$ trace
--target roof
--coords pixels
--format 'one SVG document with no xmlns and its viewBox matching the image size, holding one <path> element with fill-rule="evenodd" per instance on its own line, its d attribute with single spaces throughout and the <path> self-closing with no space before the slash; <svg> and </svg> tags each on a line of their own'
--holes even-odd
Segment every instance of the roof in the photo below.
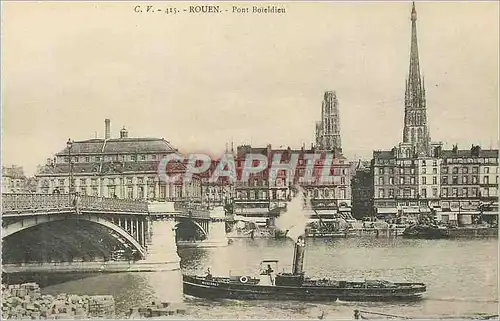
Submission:
<svg viewBox="0 0 500 321">
<path fill-rule="evenodd" d="M 474 157 L 481 157 L 494 158 L 498 158 L 499 154 L 499 150 L 487 149 L 480 149 L 479 151 L 479 155 L 473 155 L 472 151 L 469 149 L 465 150 L 442 150 L 441 153 L 441 158 L 453 158 Z"/>
<path fill-rule="evenodd" d="M 106 140 L 102 139 L 93 139 L 82 141 L 74 141 L 71 150 L 71 154 L 79 155 L 84 154 L 119 154 L 142 153 L 165 153 L 178 152 L 167 140 L 156 138 L 118 138 L 116 139 L 110 139 Z M 64 156 L 68 155 L 68 147 L 66 147 L 55 155 L 59 156 Z"/>
<path fill-rule="evenodd" d="M 395 158 L 393 152 L 394 151 L 382 151 L 378 150 L 380 151 L 374 151 L 373 154 L 373 158 L 376 159 L 390 159 Z"/>
<path fill-rule="evenodd" d="M 88 174 L 102 175 L 111 174 L 123 174 L 129 172 L 153 172 L 157 173 L 158 171 L 159 161 L 149 162 L 139 161 L 141 162 L 103 162 L 102 165 L 99 163 L 73 163 L 73 173 L 76 175 L 87 173 Z M 55 167 L 48 165 L 41 168 L 41 169 L 37 175 L 69 174 L 69 163 L 56 163 Z M 186 168 L 184 164 L 172 161 L 167 164 L 167 173 L 182 173 Z"/>
</svg>

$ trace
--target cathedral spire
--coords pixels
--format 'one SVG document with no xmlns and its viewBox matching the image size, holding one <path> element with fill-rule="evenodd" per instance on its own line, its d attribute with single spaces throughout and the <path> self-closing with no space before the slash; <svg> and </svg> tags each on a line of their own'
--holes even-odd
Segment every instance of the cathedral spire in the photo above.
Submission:
<svg viewBox="0 0 500 321">
<path fill-rule="evenodd" d="M 403 134 L 403 142 L 413 144 L 419 154 L 428 154 L 429 150 L 430 139 L 427 124 L 425 93 L 425 89 L 420 72 L 417 31 L 417 14 L 414 1 L 413 1 L 411 13 L 411 37 L 410 54 L 409 73 L 405 88 L 405 114 Z"/>
</svg>

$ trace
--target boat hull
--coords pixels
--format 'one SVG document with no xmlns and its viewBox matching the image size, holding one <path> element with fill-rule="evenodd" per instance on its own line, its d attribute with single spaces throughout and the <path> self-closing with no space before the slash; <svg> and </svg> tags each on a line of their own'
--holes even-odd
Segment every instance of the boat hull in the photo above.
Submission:
<svg viewBox="0 0 500 321">
<path fill-rule="evenodd" d="M 425 292 L 425 285 L 414 283 L 415 287 L 393 288 L 354 288 L 323 286 L 270 286 L 254 284 L 244 284 L 229 282 L 220 282 L 216 280 L 211 280 L 196 276 L 189 276 L 185 275 L 183 278 L 183 286 L 184 294 L 202 298 L 215 299 L 260 300 L 288 300 L 311 301 L 334 301 L 338 300 L 347 301 L 410 301 L 420 299 L 423 292 Z"/>
</svg>

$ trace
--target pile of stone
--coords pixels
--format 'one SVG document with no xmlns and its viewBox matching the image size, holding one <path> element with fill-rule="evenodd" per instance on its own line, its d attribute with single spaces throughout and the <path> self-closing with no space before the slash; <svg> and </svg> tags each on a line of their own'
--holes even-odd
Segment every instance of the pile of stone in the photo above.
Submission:
<svg viewBox="0 0 500 321">
<path fill-rule="evenodd" d="M 85 296 L 62 294 L 56 296 L 48 295 L 42 295 L 38 284 L 34 283 L 26 283 L 6 286 L 2 284 L 2 319 L 77 319 L 100 318 L 113 318 L 115 315 L 115 305 L 113 296 Z"/>
<path fill-rule="evenodd" d="M 146 307 L 136 308 L 131 308 L 128 317 L 131 319 L 154 318 L 160 318 L 164 319 L 168 317 L 173 317 L 178 319 L 180 315 L 185 315 L 186 311 L 185 303 L 178 303 L 162 302 L 158 304 L 154 302 Z"/>
</svg>

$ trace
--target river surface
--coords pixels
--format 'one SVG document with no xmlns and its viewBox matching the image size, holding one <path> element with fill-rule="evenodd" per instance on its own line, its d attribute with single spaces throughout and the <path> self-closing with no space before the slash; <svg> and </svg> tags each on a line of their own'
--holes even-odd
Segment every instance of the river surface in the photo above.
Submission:
<svg viewBox="0 0 500 321">
<path fill-rule="evenodd" d="M 427 292 L 421 301 L 410 303 L 374 303 L 340 302 L 322 303 L 224 300 L 214 301 L 182 296 L 181 272 L 105 274 L 57 284 L 43 288 L 42 293 L 109 294 L 115 296 L 117 313 L 125 313 L 129 308 L 136 307 L 155 301 L 186 302 L 188 318 L 231 319 L 307 319 L 316 318 L 323 313 L 326 319 L 352 319 L 354 309 L 416 317 L 451 316 L 465 316 L 481 313 L 498 314 L 498 239 L 468 240 L 417 240 L 378 238 L 349 238 L 345 239 L 308 239 L 305 266 L 306 275 L 315 278 L 326 277 L 340 279 L 359 280 L 381 278 L 393 281 L 404 281 L 423 282 L 427 284 Z M 257 275 L 260 261 L 266 259 L 280 259 L 280 269 L 290 270 L 293 253 L 293 245 L 291 240 L 257 239 L 237 239 L 226 248 L 200 249 L 180 249 L 181 268 L 184 273 L 203 274 L 209 266 L 213 275 Z"/>
</svg>

